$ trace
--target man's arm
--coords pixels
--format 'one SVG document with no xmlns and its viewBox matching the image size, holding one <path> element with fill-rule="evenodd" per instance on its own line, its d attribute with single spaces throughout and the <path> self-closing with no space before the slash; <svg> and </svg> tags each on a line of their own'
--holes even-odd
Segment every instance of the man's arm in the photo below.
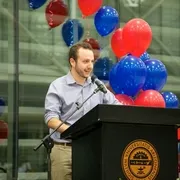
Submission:
<svg viewBox="0 0 180 180">
<path fill-rule="evenodd" d="M 51 84 L 48 90 L 45 100 L 45 123 L 47 124 L 48 128 L 55 129 L 62 123 L 62 120 L 60 120 L 61 114 L 62 100 L 59 94 L 58 93 L 56 86 L 55 87 L 54 83 L 51 83 Z M 61 133 L 66 130 L 69 126 L 66 124 L 62 124 L 57 131 Z"/>
<path fill-rule="evenodd" d="M 108 104 L 121 105 L 123 104 L 121 103 L 116 99 L 114 94 L 107 89 L 107 93 L 105 94 L 104 95 L 103 103 Z"/>
<path fill-rule="evenodd" d="M 48 122 L 47 124 L 49 128 L 54 129 L 56 129 L 62 122 L 62 121 L 56 118 L 51 118 Z M 61 133 L 65 131 L 65 130 L 69 128 L 70 127 L 66 124 L 62 124 L 64 125 L 61 125 L 57 131 Z"/>
</svg>

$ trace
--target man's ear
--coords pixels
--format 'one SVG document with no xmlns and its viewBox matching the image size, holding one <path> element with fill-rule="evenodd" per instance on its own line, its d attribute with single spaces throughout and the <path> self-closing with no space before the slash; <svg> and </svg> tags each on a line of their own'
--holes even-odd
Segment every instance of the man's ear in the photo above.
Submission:
<svg viewBox="0 0 180 180">
<path fill-rule="evenodd" d="M 75 67 L 75 65 L 76 61 L 72 58 L 70 58 L 69 61 L 71 66 L 74 67 Z"/>
</svg>

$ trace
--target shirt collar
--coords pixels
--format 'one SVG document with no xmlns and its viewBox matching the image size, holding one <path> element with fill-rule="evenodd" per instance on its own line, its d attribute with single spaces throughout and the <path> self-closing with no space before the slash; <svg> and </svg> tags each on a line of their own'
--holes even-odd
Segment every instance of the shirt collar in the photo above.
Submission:
<svg viewBox="0 0 180 180">
<path fill-rule="evenodd" d="M 76 82 L 73 77 L 70 71 L 69 71 L 67 75 L 66 74 L 66 78 L 67 84 L 72 84 L 76 83 Z"/>
<path fill-rule="evenodd" d="M 72 84 L 76 83 L 76 82 L 72 75 L 70 71 L 69 71 L 66 77 L 67 84 Z M 86 85 L 90 85 L 88 84 L 92 83 L 91 77 L 88 77 L 84 85 L 85 86 Z"/>
</svg>

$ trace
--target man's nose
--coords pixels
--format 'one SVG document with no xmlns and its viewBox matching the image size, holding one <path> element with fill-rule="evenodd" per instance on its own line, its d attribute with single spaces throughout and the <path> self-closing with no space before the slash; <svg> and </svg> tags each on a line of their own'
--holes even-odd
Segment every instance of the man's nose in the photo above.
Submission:
<svg viewBox="0 0 180 180">
<path fill-rule="evenodd" d="M 89 69 L 93 69 L 93 63 L 89 63 L 88 67 Z"/>
</svg>

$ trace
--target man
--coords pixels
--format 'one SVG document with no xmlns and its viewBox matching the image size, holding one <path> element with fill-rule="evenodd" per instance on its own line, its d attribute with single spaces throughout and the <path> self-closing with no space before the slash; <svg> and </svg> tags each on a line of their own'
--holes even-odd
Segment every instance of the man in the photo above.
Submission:
<svg viewBox="0 0 180 180">
<path fill-rule="evenodd" d="M 86 43 L 78 43 L 71 47 L 69 53 L 70 72 L 66 75 L 57 79 L 51 83 L 46 96 L 45 101 L 45 121 L 50 129 L 50 133 L 54 129 L 63 121 L 67 120 L 58 130 L 58 132 L 56 132 L 51 136 L 54 141 L 54 146 L 51 153 L 51 168 L 52 180 L 71 180 L 71 176 L 72 172 L 71 167 L 71 143 L 66 140 L 60 139 L 60 134 L 79 119 L 90 110 L 97 105 L 105 103 L 108 104 L 121 104 L 115 98 L 113 94 L 108 90 L 106 94 L 100 91 L 90 98 L 84 105 L 81 109 L 80 109 L 68 119 L 71 113 L 76 109 L 77 103 L 82 103 L 97 87 L 91 80 L 91 74 L 93 69 L 94 61 L 94 56 L 93 51 L 90 45 Z"/>
</svg>

